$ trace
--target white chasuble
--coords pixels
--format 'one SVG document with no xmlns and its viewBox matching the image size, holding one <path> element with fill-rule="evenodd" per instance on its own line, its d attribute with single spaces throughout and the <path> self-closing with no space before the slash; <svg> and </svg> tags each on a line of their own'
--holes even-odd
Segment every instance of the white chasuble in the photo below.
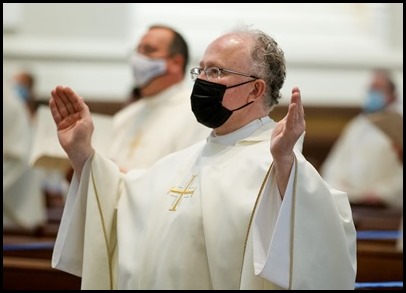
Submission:
<svg viewBox="0 0 406 293">
<path fill-rule="evenodd" d="M 109 162 L 96 153 L 86 164 L 82 174 L 81 183 L 72 184 L 53 255 L 53 267 L 82 276 L 82 289 L 249 289 L 290 288 L 304 286 L 302 278 L 308 278 L 310 288 L 323 286 L 315 276 L 328 275 L 330 280 L 337 274 L 336 269 L 351 269 L 355 277 L 353 265 L 355 254 L 353 243 L 355 239 L 349 205 L 334 206 L 335 201 L 329 190 L 314 170 L 307 167 L 308 163 L 300 157 L 297 170 L 293 170 L 289 186 L 291 195 L 285 195 L 287 202 L 281 200 L 272 173 L 265 183 L 264 188 L 268 195 L 263 194 L 257 203 L 259 192 L 272 162 L 269 139 L 274 122 L 264 119 L 265 124 L 259 123 L 249 135 L 231 143 L 212 138 L 166 157 L 144 172 L 133 171 L 124 176 Z M 322 196 L 328 198 L 316 206 L 306 197 L 320 185 L 325 186 Z M 335 247 L 346 247 L 338 252 L 329 247 L 330 243 L 323 236 L 337 233 Z M 297 193 L 299 179 L 298 174 L 314 180 Z M 310 229 L 317 228 L 306 237 L 306 221 L 310 223 Z M 354 278 L 349 277 L 343 288 L 354 285 Z M 303 205 L 299 200 L 294 207 L 292 199 L 302 197 Z M 330 263 L 331 258 L 342 260 L 340 264 Z M 284 270 L 274 277 L 273 273 L 279 267 Z M 311 257 L 318 258 L 314 264 L 308 262 Z M 306 250 L 312 251 L 308 256 L 300 254 Z M 330 203 L 326 212 L 323 206 L 324 202 Z M 252 237 L 252 233 L 260 233 L 259 237 Z M 327 243 L 312 243 L 321 239 Z M 324 284 L 334 288 L 336 284 Z M 273 250 L 281 255 L 278 259 Z M 296 220 L 290 222 L 293 214 Z M 319 234 L 315 240 L 309 239 Z M 315 246 L 319 250 L 314 254 Z"/>
<path fill-rule="evenodd" d="M 111 145 L 107 156 L 114 160 L 122 169 L 127 171 L 136 168 L 147 168 L 163 156 L 191 145 L 207 137 L 210 133 L 211 129 L 204 126 L 198 122 L 190 109 L 190 95 L 191 89 L 183 82 L 167 89 L 156 95 L 148 97 L 144 97 L 138 101 L 131 104 L 115 114 L 113 119 L 114 125 L 114 135 L 111 140 Z"/>
<path fill-rule="evenodd" d="M 45 196 L 42 190 L 41 183 L 41 173 L 37 170 L 33 169 L 29 164 L 29 156 L 32 145 L 32 140 L 33 130 L 30 119 L 28 110 L 21 100 L 8 91 L 8 87 L 3 84 L 3 229 L 14 229 L 33 230 L 45 224 L 46 220 L 46 209 Z"/>
<path fill-rule="evenodd" d="M 321 168 L 321 173 L 324 179 L 334 187 L 347 192 L 351 203 L 363 203 L 365 195 L 372 193 L 376 196 L 384 203 L 393 207 L 403 207 L 403 165 L 399 160 L 392 144 L 391 139 L 372 123 L 365 114 L 361 114 L 352 120 L 347 126 L 331 150 L 329 155 L 324 162 Z"/>
</svg>

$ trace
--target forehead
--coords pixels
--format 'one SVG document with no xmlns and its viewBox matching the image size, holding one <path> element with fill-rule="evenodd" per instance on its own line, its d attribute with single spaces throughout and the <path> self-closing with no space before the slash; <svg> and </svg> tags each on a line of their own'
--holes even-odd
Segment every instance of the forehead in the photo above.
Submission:
<svg viewBox="0 0 406 293">
<path fill-rule="evenodd" d="M 254 40 L 244 35 L 228 34 L 218 38 L 211 43 L 206 49 L 200 64 L 201 67 L 217 66 L 219 67 L 237 70 L 242 69 L 246 69 L 249 64 L 251 60 L 250 53 L 250 49 Z"/>
<path fill-rule="evenodd" d="M 137 47 L 138 51 L 141 52 L 148 52 L 152 50 L 155 51 L 167 50 L 173 38 L 173 32 L 167 29 L 163 28 L 151 28 L 143 35 Z"/>
<path fill-rule="evenodd" d="M 29 84 L 33 83 L 33 79 L 31 75 L 27 73 L 23 72 L 18 74 L 17 73 L 14 77 L 14 80 L 19 83 L 27 85 L 31 85 Z"/>
<path fill-rule="evenodd" d="M 379 73 L 375 73 L 372 80 L 371 85 L 372 88 L 383 89 L 387 88 L 389 87 L 389 83 L 388 78 L 384 73 L 377 72 Z"/>
</svg>

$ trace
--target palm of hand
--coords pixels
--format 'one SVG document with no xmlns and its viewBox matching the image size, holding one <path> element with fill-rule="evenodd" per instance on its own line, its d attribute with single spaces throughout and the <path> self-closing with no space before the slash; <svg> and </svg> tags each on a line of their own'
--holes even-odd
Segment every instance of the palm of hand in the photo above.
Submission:
<svg viewBox="0 0 406 293">
<path fill-rule="evenodd" d="M 271 152 L 274 157 L 286 157 L 291 155 L 295 144 L 301 135 L 304 131 L 305 127 L 304 121 L 294 121 L 294 123 L 289 123 L 288 118 L 289 112 L 282 120 L 278 122 L 272 134 L 271 139 Z"/>
<path fill-rule="evenodd" d="M 292 89 L 291 105 L 290 103 L 289 107 L 288 112 L 284 118 L 278 122 L 272 134 L 271 139 L 271 152 L 274 158 L 281 158 L 288 157 L 293 155 L 293 148 L 297 141 L 304 131 L 306 125 L 304 117 L 304 110 L 301 101 L 300 93 L 299 89 L 296 87 Z"/>
<path fill-rule="evenodd" d="M 89 138 L 90 138 L 93 131 L 93 125 L 90 120 L 81 117 L 81 112 L 76 112 L 66 117 L 57 124 L 58 134 L 58 138 L 63 148 L 67 151 L 71 148 L 69 147 L 75 144 L 73 143 L 82 141 L 89 142 Z"/>
</svg>

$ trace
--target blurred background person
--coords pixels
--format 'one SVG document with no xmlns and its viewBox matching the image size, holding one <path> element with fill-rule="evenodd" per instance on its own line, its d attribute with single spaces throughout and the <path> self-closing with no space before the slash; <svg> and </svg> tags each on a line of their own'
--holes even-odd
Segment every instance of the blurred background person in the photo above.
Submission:
<svg viewBox="0 0 406 293">
<path fill-rule="evenodd" d="M 114 118 L 114 135 L 109 155 L 120 167 L 124 171 L 135 167 L 144 168 L 149 166 L 163 156 L 188 146 L 208 136 L 210 129 L 198 123 L 190 108 L 190 97 L 191 89 L 187 84 L 185 78 L 186 69 L 189 59 L 189 51 L 187 43 L 181 34 L 168 26 L 158 25 L 151 25 L 140 40 L 130 60 L 135 85 L 132 91 L 133 99 L 137 102 L 131 103 L 115 114 Z"/>
<path fill-rule="evenodd" d="M 31 117 L 35 117 L 36 107 L 35 82 L 35 77 L 31 72 L 22 70 L 16 73 L 13 77 L 13 88 L 15 95 L 23 101 L 27 107 L 31 116 Z"/>
<path fill-rule="evenodd" d="M 321 167 L 321 173 L 325 180 L 335 187 L 348 192 L 351 204 L 360 204 L 399 207 L 403 207 L 403 115 L 398 112 L 397 106 L 398 98 L 395 84 L 389 72 L 383 69 L 377 69 L 373 71 L 365 102 L 361 113 L 350 121 L 332 148 L 329 154 Z"/>
<path fill-rule="evenodd" d="M 127 106 L 134 102 L 139 101 L 137 100 L 141 99 L 140 92 L 139 88 L 136 86 L 134 86 L 129 93 L 129 94 L 124 104 L 124 106 Z"/>
<path fill-rule="evenodd" d="M 24 231 L 34 233 L 44 225 L 47 219 L 45 197 L 41 187 L 41 174 L 36 170 L 30 167 L 29 163 L 29 157 L 33 134 L 30 119 L 30 114 L 21 99 L 8 90 L 7 86 L 3 82 L 3 232 L 10 230 Z"/>
<path fill-rule="evenodd" d="M 35 136 L 38 121 L 37 117 L 38 101 L 36 94 L 36 85 L 37 79 L 33 71 L 25 69 L 16 72 L 13 76 L 11 81 L 13 94 L 21 100 L 28 110 L 30 120 L 29 125 L 33 136 Z M 64 173 L 59 170 L 52 168 L 53 167 L 47 168 L 42 167 L 37 169 L 36 173 L 41 173 L 41 186 L 45 194 L 47 206 L 53 206 L 56 202 L 59 206 L 63 200 L 62 196 L 66 194 L 68 186 L 68 182 Z M 33 138 L 30 144 L 34 144 Z M 43 143 L 49 143 L 48 141 Z"/>
</svg>

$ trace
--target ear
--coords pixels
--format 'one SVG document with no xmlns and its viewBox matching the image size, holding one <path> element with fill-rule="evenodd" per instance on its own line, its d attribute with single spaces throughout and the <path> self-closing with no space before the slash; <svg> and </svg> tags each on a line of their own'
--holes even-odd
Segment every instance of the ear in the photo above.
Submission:
<svg viewBox="0 0 406 293">
<path fill-rule="evenodd" d="M 183 65 L 185 61 L 182 55 L 181 54 L 177 54 L 173 56 L 168 58 L 167 62 L 168 67 L 168 71 L 173 73 L 179 71 L 183 71 Z"/>
<path fill-rule="evenodd" d="M 266 84 L 264 80 L 262 79 L 256 79 L 258 80 L 253 81 L 253 86 L 249 95 L 249 101 L 254 101 L 264 96 L 266 88 Z"/>
</svg>

